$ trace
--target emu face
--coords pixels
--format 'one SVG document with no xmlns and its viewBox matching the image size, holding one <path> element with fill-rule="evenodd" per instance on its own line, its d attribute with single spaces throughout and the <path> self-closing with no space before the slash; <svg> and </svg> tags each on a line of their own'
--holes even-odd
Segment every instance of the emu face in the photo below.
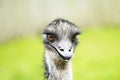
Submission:
<svg viewBox="0 0 120 80">
<path fill-rule="evenodd" d="M 57 19 L 55 20 L 48 25 L 44 30 L 43 35 L 43 41 L 47 49 L 55 53 L 55 55 L 64 60 L 67 61 L 73 56 L 74 50 L 78 42 L 77 37 L 77 36 L 80 32 L 77 26 L 70 22 L 66 20 L 62 19 Z"/>
</svg>

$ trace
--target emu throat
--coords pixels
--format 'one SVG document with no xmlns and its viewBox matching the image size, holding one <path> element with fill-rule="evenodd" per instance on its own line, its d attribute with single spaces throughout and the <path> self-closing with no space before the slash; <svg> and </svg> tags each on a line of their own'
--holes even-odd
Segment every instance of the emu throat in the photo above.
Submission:
<svg viewBox="0 0 120 80">
<path fill-rule="evenodd" d="M 67 67 L 68 62 L 61 60 L 54 60 L 54 63 L 57 69 L 60 70 L 65 70 Z"/>
</svg>

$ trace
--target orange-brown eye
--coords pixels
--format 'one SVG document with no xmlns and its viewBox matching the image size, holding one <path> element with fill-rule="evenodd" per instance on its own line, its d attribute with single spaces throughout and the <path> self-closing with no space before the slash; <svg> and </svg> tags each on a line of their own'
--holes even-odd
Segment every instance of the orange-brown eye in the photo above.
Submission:
<svg viewBox="0 0 120 80">
<path fill-rule="evenodd" d="M 47 39 L 52 42 L 56 39 L 55 38 L 53 35 L 49 34 L 48 36 L 47 34 Z"/>
</svg>

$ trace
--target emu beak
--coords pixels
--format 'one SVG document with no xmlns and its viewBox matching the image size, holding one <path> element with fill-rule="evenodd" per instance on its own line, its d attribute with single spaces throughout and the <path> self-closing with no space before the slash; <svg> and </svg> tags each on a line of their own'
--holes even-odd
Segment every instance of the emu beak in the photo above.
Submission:
<svg viewBox="0 0 120 80">
<path fill-rule="evenodd" d="M 73 55 L 73 47 L 71 46 L 73 46 L 71 42 L 72 41 L 66 40 L 61 40 L 58 45 L 58 48 L 57 49 L 59 53 L 58 53 L 63 59 L 67 61 L 71 59 Z"/>
<path fill-rule="evenodd" d="M 69 61 L 72 57 L 73 56 L 69 57 L 65 57 L 64 59 L 65 61 Z"/>
<path fill-rule="evenodd" d="M 59 56 L 65 61 L 69 61 L 72 57 L 73 56 L 65 56 L 58 52 Z"/>
<path fill-rule="evenodd" d="M 64 44 L 64 48 L 63 49 L 59 46 L 58 48 L 54 46 L 48 42 L 47 44 L 49 44 L 54 50 L 63 60 L 67 61 L 71 59 L 73 55 L 73 48 L 69 46 L 73 45 L 71 44 L 72 45 L 68 45 L 68 43 L 66 44 Z M 61 42 L 60 44 L 62 44 Z M 70 43 L 69 42 L 69 44 L 70 44 Z"/>
</svg>

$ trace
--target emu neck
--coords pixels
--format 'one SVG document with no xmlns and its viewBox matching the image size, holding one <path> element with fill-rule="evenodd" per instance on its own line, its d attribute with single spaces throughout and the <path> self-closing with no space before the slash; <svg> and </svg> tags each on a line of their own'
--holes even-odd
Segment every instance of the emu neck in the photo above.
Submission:
<svg viewBox="0 0 120 80">
<path fill-rule="evenodd" d="M 47 69 L 45 70 L 47 70 L 46 73 L 47 74 L 49 74 L 47 76 L 48 80 L 72 80 L 72 74 L 71 65 L 71 61 L 65 61 L 60 58 L 61 57 L 56 56 L 56 53 L 51 52 L 53 51 L 46 50 L 45 57 L 45 61 Z"/>
</svg>

